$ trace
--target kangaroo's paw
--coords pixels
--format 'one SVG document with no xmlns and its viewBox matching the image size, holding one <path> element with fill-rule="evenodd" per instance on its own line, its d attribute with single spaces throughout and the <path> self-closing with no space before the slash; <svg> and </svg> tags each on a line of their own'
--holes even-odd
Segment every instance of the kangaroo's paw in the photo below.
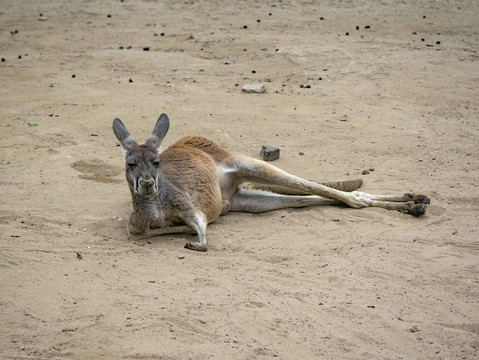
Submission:
<svg viewBox="0 0 479 360">
<path fill-rule="evenodd" d="M 200 242 L 196 242 L 188 241 L 184 246 L 185 248 L 197 251 L 201 251 L 205 252 L 207 251 L 207 247 L 206 245 L 202 245 Z"/>
<path fill-rule="evenodd" d="M 429 204 L 429 202 L 427 203 L 416 203 L 412 201 L 407 203 L 409 205 L 407 209 L 406 208 L 406 213 L 417 217 L 424 215 L 427 209 L 427 204 Z"/>
<path fill-rule="evenodd" d="M 415 205 L 416 204 L 422 204 L 426 205 L 430 204 L 430 198 L 425 195 L 409 193 L 403 195 L 405 196 L 403 197 L 407 198 L 407 201 L 413 201 Z"/>
</svg>

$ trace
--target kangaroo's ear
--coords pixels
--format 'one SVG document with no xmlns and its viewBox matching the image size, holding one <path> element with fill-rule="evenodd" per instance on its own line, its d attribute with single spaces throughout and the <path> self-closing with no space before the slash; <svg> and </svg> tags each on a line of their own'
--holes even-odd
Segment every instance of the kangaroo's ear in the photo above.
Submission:
<svg viewBox="0 0 479 360">
<path fill-rule="evenodd" d="M 169 120 L 167 115 L 163 113 L 158 119 L 154 129 L 145 143 L 150 149 L 159 153 L 161 152 L 161 143 L 163 139 L 167 133 L 169 128 Z"/>
<path fill-rule="evenodd" d="M 138 148 L 138 144 L 135 140 L 130 134 L 119 118 L 115 118 L 113 122 L 113 131 L 115 135 L 120 142 L 122 146 L 125 156 L 130 152 Z"/>
</svg>

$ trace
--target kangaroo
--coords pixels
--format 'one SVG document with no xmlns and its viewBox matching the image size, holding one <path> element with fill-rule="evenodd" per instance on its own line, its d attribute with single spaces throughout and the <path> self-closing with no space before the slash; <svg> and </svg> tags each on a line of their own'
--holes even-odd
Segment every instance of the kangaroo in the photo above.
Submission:
<svg viewBox="0 0 479 360">
<path fill-rule="evenodd" d="M 188 136 L 181 139 L 161 153 L 161 143 L 169 129 L 169 117 L 162 113 L 145 144 L 139 145 L 118 117 L 113 122 L 113 132 L 120 142 L 126 159 L 126 178 L 132 195 L 133 211 L 129 219 L 128 230 L 131 236 L 148 237 L 174 233 L 194 233 L 198 235 L 198 241 L 188 241 L 184 247 L 199 251 L 207 251 L 206 229 L 208 224 L 231 211 L 257 213 L 286 208 L 295 208 L 318 205 L 345 204 L 353 208 L 378 207 L 418 216 L 424 214 L 431 199 L 424 195 L 407 194 L 396 196 L 378 196 L 356 191 L 362 184 L 362 179 L 327 183 L 317 183 L 300 178 L 265 162 L 241 155 L 229 152 L 208 139 L 197 136 Z"/>
</svg>

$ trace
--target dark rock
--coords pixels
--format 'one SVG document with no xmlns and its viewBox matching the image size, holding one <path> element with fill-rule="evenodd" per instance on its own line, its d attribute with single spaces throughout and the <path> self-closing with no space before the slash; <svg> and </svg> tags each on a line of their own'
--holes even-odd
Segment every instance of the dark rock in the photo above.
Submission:
<svg viewBox="0 0 479 360">
<path fill-rule="evenodd" d="M 273 161 L 279 158 L 280 154 L 280 149 L 276 147 L 268 146 L 264 146 L 263 144 L 260 154 L 265 161 Z"/>
</svg>

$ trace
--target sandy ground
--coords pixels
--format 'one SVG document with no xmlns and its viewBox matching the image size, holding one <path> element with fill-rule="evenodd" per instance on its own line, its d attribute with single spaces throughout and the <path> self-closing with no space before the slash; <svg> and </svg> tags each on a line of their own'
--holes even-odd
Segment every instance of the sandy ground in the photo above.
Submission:
<svg viewBox="0 0 479 360">
<path fill-rule="evenodd" d="M 0 12 L 0 115 L 0 359 L 74 358 L 243 359 L 472 359 L 478 357 L 479 339 L 479 150 L 479 53 L 478 1 L 323 1 L 132 1 L 45 1 L 3 0 Z M 146 139 L 160 113 L 167 112 L 172 125 L 163 145 L 168 145 L 185 135 L 203 135 L 232 150 L 258 158 L 261 145 L 280 146 L 282 157 L 273 164 L 300 176 L 316 181 L 363 177 L 363 191 L 381 194 L 417 191 L 433 198 L 426 215 L 420 218 L 375 208 L 357 210 L 339 206 L 276 211 L 259 215 L 235 213 L 221 218 L 208 228 L 209 252 L 198 253 L 182 248 L 191 235 L 176 235 L 140 241 L 129 239 L 125 225 L 132 208 L 129 191 L 123 174 L 124 160 L 111 128 L 112 119 L 119 116 L 138 140 Z M 243 94 L 241 88 L 246 82 L 264 82 L 266 94 Z M 372 167 L 370 175 L 360 174 Z"/>
</svg>

